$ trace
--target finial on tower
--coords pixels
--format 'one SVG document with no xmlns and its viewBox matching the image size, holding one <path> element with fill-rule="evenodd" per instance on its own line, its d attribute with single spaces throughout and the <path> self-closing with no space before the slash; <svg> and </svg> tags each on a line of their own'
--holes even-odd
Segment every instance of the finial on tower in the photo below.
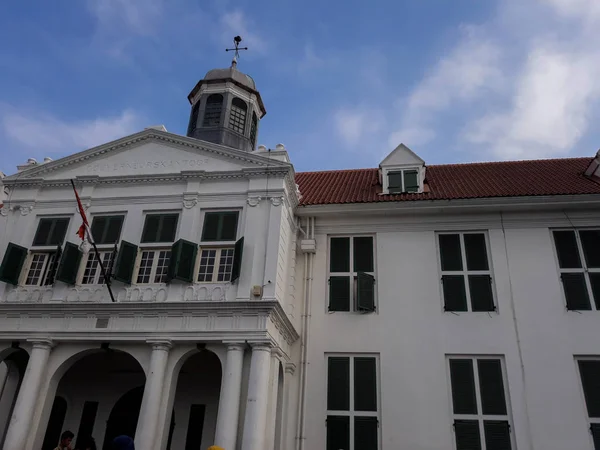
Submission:
<svg viewBox="0 0 600 450">
<path fill-rule="evenodd" d="M 233 40 L 234 40 L 234 48 L 227 48 L 226 51 L 235 51 L 234 58 L 232 59 L 232 63 L 231 67 L 234 68 L 237 66 L 237 61 L 240 55 L 239 54 L 239 50 L 248 50 L 248 47 L 239 47 L 240 42 L 241 44 L 242 38 L 239 36 L 235 36 Z"/>
</svg>

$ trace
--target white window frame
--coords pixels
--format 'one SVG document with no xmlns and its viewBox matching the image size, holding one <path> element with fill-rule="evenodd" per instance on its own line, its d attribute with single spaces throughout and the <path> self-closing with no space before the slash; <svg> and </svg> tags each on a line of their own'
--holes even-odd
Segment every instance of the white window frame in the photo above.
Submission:
<svg viewBox="0 0 600 450">
<path fill-rule="evenodd" d="M 498 314 L 499 310 L 496 293 L 491 253 L 491 248 L 487 231 L 479 230 L 469 230 L 467 231 L 444 231 L 435 233 L 441 297 L 442 301 L 442 311 L 457 314 L 469 312 L 472 313 L 494 313 Z M 467 303 L 467 311 L 444 311 L 445 302 L 442 277 L 445 275 L 462 275 L 465 286 L 466 299 Z M 491 287 L 494 309 L 493 311 L 473 311 L 468 275 L 489 275 L 491 280 Z M 488 262 L 488 270 L 467 270 L 466 250 L 464 240 L 466 234 L 484 234 L 486 249 L 486 254 Z M 441 235 L 454 235 L 459 234 L 462 264 L 463 270 L 457 271 L 442 271 L 441 251 L 439 237 Z"/>
<path fill-rule="evenodd" d="M 567 301 L 561 277 L 562 273 L 583 273 L 585 281 L 591 308 L 590 310 L 575 310 L 578 311 L 600 311 L 597 307 L 592 289 L 589 273 L 600 273 L 600 268 L 588 268 L 579 233 L 581 231 L 590 231 L 599 230 L 599 227 L 563 227 L 559 228 L 550 228 L 550 236 L 552 243 L 561 290 L 561 294 L 563 299 L 563 303 L 566 308 Z M 553 232 L 556 231 L 570 231 L 574 232 L 582 268 L 561 268 Z"/>
<path fill-rule="evenodd" d="M 325 353 L 325 366 L 326 370 L 325 383 L 325 419 L 329 416 L 345 416 L 349 417 L 350 443 L 350 448 L 345 450 L 362 450 L 354 448 L 354 417 L 376 417 L 378 422 L 378 444 L 377 448 L 381 449 L 382 440 L 381 431 L 381 383 L 380 354 L 372 353 Z M 376 376 L 376 391 L 377 411 L 354 411 L 354 358 L 375 358 Z M 348 411 L 334 410 L 327 409 L 327 394 L 329 375 L 329 368 L 328 359 L 331 357 L 342 357 L 349 358 L 350 362 L 349 367 L 349 407 Z"/>
<path fill-rule="evenodd" d="M 156 279 L 156 275 L 158 267 L 158 263 L 160 258 L 160 252 L 165 251 L 169 253 L 169 257 L 166 268 L 170 260 L 171 254 L 172 244 L 159 247 L 153 246 L 151 247 L 139 248 L 134 272 L 135 281 L 131 284 L 140 285 L 166 284 L 166 280 L 157 282 Z M 140 271 L 142 268 L 142 263 L 144 252 L 151 252 L 154 254 L 149 275 L 149 282 L 138 281 L 140 276 Z"/>
<path fill-rule="evenodd" d="M 583 384 L 580 370 L 579 365 L 579 361 L 600 361 L 600 356 L 575 356 L 575 360 L 576 370 L 577 371 L 581 397 L 585 416 L 586 416 L 588 424 L 589 437 L 591 446 L 590 448 L 594 448 L 593 439 L 591 432 L 591 424 L 600 424 L 600 417 L 590 417 L 588 413 Z"/>
<path fill-rule="evenodd" d="M 83 286 L 104 285 L 104 279 L 102 275 L 102 271 L 97 261 L 96 253 L 92 248 L 84 259 L 82 257 L 82 265 L 81 274 L 78 284 Z M 105 270 L 108 272 L 111 266 L 114 255 L 114 247 L 109 249 L 105 248 L 98 248 L 98 252 L 101 256 Z M 94 274 L 92 277 L 92 282 L 88 283 L 84 283 L 84 281 L 88 275 L 86 275 L 87 270 L 91 271 L 94 270 Z M 92 263 L 91 258 L 94 260 L 93 267 L 88 267 L 88 264 Z"/>
<path fill-rule="evenodd" d="M 462 355 L 452 354 L 446 356 L 446 374 L 448 385 L 448 393 L 449 397 L 450 413 L 453 425 L 456 420 L 477 420 L 479 427 L 481 446 L 481 450 L 486 450 L 484 423 L 485 420 L 492 421 L 508 421 L 509 425 L 509 431 L 511 442 L 511 449 L 516 450 L 512 412 L 506 368 L 505 358 L 501 355 Z M 505 400 L 507 411 L 507 415 L 489 415 L 483 414 L 479 378 L 479 372 L 477 364 L 477 360 L 500 360 Z M 452 385 L 450 367 L 450 360 L 454 359 L 468 359 L 472 361 L 477 409 L 478 414 L 455 414 L 452 396 Z M 454 428 L 453 426 L 453 449 L 457 450 Z"/>
<path fill-rule="evenodd" d="M 325 309 L 327 313 L 334 314 L 364 314 L 357 310 L 357 282 L 358 272 L 353 271 L 347 272 L 331 272 L 330 262 L 331 258 L 331 238 L 349 238 L 350 242 L 350 269 L 354 269 L 354 237 L 371 237 L 373 240 L 373 272 L 363 272 L 375 277 L 374 300 L 375 310 L 369 314 L 378 313 L 378 294 L 377 284 L 378 282 L 377 273 L 376 234 L 360 233 L 358 234 L 328 235 L 327 264 L 327 288 Z M 350 311 L 329 311 L 330 297 L 329 280 L 331 276 L 351 276 L 352 284 L 350 291 Z"/>
<path fill-rule="evenodd" d="M 415 192 L 410 192 L 409 194 L 423 193 L 423 168 L 418 166 L 404 166 L 395 168 L 391 167 L 388 167 L 383 170 L 382 185 L 383 189 L 383 194 L 395 195 L 403 193 L 407 193 L 406 191 L 404 173 L 406 171 L 417 171 L 418 190 Z M 394 193 L 390 192 L 389 181 L 389 175 L 393 173 L 401 173 L 402 183 L 402 192 L 398 193 Z"/>
<path fill-rule="evenodd" d="M 53 261 L 56 257 L 57 253 L 56 247 L 54 247 L 54 251 L 46 250 L 31 250 L 27 259 L 26 270 L 23 270 L 22 275 L 22 280 L 20 284 L 27 287 L 39 287 L 52 286 L 55 280 L 51 283 L 46 284 L 47 279 L 49 272 L 52 268 Z M 32 265 L 36 256 L 41 256 L 41 255 L 45 256 L 41 266 L 37 281 L 34 283 L 27 283 L 30 273 L 32 269 Z M 54 276 L 56 276 L 56 269 L 54 272 Z M 56 264 L 60 263 L 56 260 Z"/>
<path fill-rule="evenodd" d="M 199 246 L 195 269 L 195 283 L 205 284 L 208 283 L 230 283 L 233 266 L 233 259 L 235 256 L 235 247 L 230 245 L 231 246 Z M 212 274 L 210 280 L 199 280 L 202 258 L 202 253 L 205 251 L 210 251 L 215 250 L 215 259 Z M 221 259 L 222 251 L 232 250 L 231 259 L 232 257 L 231 267 L 228 273 L 229 277 L 225 280 L 218 280 L 219 271 L 221 266 Z"/>
</svg>

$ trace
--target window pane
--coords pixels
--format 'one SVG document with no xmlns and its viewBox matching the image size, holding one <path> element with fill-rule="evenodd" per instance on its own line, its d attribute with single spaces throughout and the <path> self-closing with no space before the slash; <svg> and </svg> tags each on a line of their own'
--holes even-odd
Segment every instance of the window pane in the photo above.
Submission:
<svg viewBox="0 0 600 450">
<path fill-rule="evenodd" d="M 354 245 L 354 272 L 374 272 L 373 249 L 373 237 L 356 237 L 353 239 Z"/>
<path fill-rule="evenodd" d="M 213 274 L 215 265 L 216 253 L 216 249 L 206 249 L 201 251 L 200 264 L 198 278 L 198 282 L 211 282 L 213 279 Z"/>
<path fill-rule="evenodd" d="M 600 423 L 592 423 L 590 426 L 590 430 L 591 432 L 595 450 L 600 450 Z"/>
<path fill-rule="evenodd" d="M 226 241 L 235 241 L 237 232 L 238 212 L 229 212 L 227 213 L 221 213 L 222 217 L 222 223 L 220 237 L 219 235 L 219 240 Z"/>
<path fill-rule="evenodd" d="M 511 450 L 510 428 L 508 421 L 484 421 L 484 427 L 486 450 Z"/>
<path fill-rule="evenodd" d="M 345 411 L 349 410 L 350 377 L 350 363 L 348 357 L 328 357 L 328 379 L 327 402 L 327 410 Z"/>
<path fill-rule="evenodd" d="M 444 301 L 444 309 L 447 311 L 467 311 L 466 291 L 465 286 L 464 277 L 461 275 L 444 275 L 442 278 Z"/>
<path fill-rule="evenodd" d="M 577 246 L 576 239 L 574 231 L 555 231 L 553 232 L 560 268 L 581 268 L 581 263 L 579 253 Z"/>
<path fill-rule="evenodd" d="M 450 359 L 450 371 L 452 392 L 453 410 L 455 414 L 477 414 L 477 409 L 475 393 L 475 386 L 473 368 L 473 361 L 469 359 Z"/>
<path fill-rule="evenodd" d="M 123 222 L 123 216 L 117 216 L 108 218 L 108 223 L 106 232 L 104 236 L 103 244 L 112 244 L 116 243 L 119 239 Z"/>
<path fill-rule="evenodd" d="M 202 233 L 202 241 L 214 241 L 218 240 L 219 226 L 219 213 L 207 212 L 205 215 Z"/>
<path fill-rule="evenodd" d="M 162 221 L 159 239 L 159 242 L 173 242 L 175 239 L 177 225 L 178 219 L 178 215 L 174 214 L 169 215 L 165 215 L 162 217 Z"/>
<path fill-rule="evenodd" d="M 163 283 L 167 281 L 167 276 L 169 263 L 171 255 L 171 250 L 166 251 L 161 251 L 157 252 L 158 254 L 158 258 L 155 276 L 154 281 L 156 283 Z"/>
<path fill-rule="evenodd" d="M 464 238 L 467 266 L 468 270 L 489 270 L 485 236 L 482 232 L 476 234 L 465 234 Z"/>
<path fill-rule="evenodd" d="M 407 192 L 417 192 L 419 187 L 418 178 L 418 172 L 415 170 L 411 171 L 404 171 L 404 190 Z"/>
<path fill-rule="evenodd" d="M 583 249 L 583 251 L 586 262 L 588 268 L 600 268 L 600 230 L 583 230 L 579 232 Z"/>
<path fill-rule="evenodd" d="M 376 362 L 375 358 L 369 357 L 356 357 L 354 360 L 354 411 L 377 411 Z"/>
<path fill-rule="evenodd" d="M 581 360 L 578 362 L 582 383 L 583 389 L 589 417 L 594 418 L 600 418 L 600 360 Z"/>
<path fill-rule="evenodd" d="M 460 235 L 456 234 L 443 234 L 439 236 L 439 240 L 441 260 L 441 266 L 443 271 L 458 271 L 463 269 L 462 262 L 460 242 Z"/>
<path fill-rule="evenodd" d="M 350 238 L 346 237 L 341 238 L 331 238 L 330 243 L 330 272 L 350 272 Z"/>
<path fill-rule="evenodd" d="M 326 450 L 346 450 L 350 449 L 350 425 L 348 416 L 327 416 L 327 439 Z"/>
<path fill-rule="evenodd" d="M 92 221 L 91 231 L 92 237 L 95 243 L 101 244 L 107 221 L 108 217 L 94 217 Z"/>
<path fill-rule="evenodd" d="M 402 173 L 400 172 L 392 172 L 388 174 L 388 186 L 390 190 L 396 190 L 401 191 L 402 189 Z"/>
<path fill-rule="evenodd" d="M 33 243 L 34 246 L 47 245 L 48 240 L 52 226 L 52 219 L 40 219 Z"/>
<path fill-rule="evenodd" d="M 138 284 L 149 283 L 150 281 L 150 277 L 155 254 L 155 251 L 143 251 L 141 257 L 137 281 Z"/>
<path fill-rule="evenodd" d="M 495 311 L 491 282 L 491 277 L 488 275 L 468 275 L 472 311 Z"/>
<path fill-rule="evenodd" d="M 329 296 L 329 311 L 350 311 L 350 283 L 351 277 L 347 276 L 331 276 L 329 282 L 330 287 Z"/>
<path fill-rule="evenodd" d="M 589 277 L 591 285 L 595 303 L 596 307 L 596 309 L 600 310 L 600 273 L 589 273 Z"/>
<path fill-rule="evenodd" d="M 506 415 L 507 411 L 506 406 L 501 365 L 501 360 L 482 359 L 477 361 L 478 367 L 480 390 L 482 405 L 482 413 L 489 415 Z"/>
<path fill-rule="evenodd" d="M 234 248 L 228 248 L 226 249 L 222 249 L 221 251 L 217 281 L 228 281 L 231 279 L 231 275 L 233 266 L 234 254 Z"/>
<path fill-rule="evenodd" d="M 454 424 L 457 450 L 481 450 L 481 441 L 478 421 L 474 420 L 456 420 Z"/>
<path fill-rule="evenodd" d="M 144 227 L 142 235 L 141 242 L 158 242 L 158 233 L 160 224 L 160 220 L 161 216 L 159 215 L 147 215 L 145 221 Z"/>
<path fill-rule="evenodd" d="M 378 421 L 377 417 L 355 417 L 354 422 L 354 450 L 376 450 L 378 447 Z"/>
<path fill-rule="evenodd" d="M 69 218 L 60 218 L 58 219 L 54 219 L 54 227 L 51 234 L 49 241 L 47 245 L 59 245 L 63 243 L 67 230 L 69 223 Z"/>
<path fill-rule="evenodd" d="M 562 273 L 561 278 L 566 299 L 567 307 L 570 310 L 590 310 L 591 306 L 584 273 Z"/>
</svg>

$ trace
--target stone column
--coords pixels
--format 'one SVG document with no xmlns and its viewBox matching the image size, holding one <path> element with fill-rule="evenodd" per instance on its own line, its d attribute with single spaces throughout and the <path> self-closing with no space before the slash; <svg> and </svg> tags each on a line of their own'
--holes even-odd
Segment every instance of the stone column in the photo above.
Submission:
<svg viewBox="0 0 600 450">
<path fill-rule="evenodd" d="M 271 345 L 262 343 L 252 345 L 252 354 L 250 372 L 248 384 L 248 391 L 243 433 L 241 450 L 264 450 L 266 428 L 269 396 L 270 361 L 271 359 Z"/>
<path fill-rule="evenodd" d="M 271 352 L 269 391 L 268 419 L 266 428 L 265 449 L 268 450 L 276 450 L 275 445 L 275 436 L 277 425 L 277 405 L 279 382 L 279 358 L 282 354 L 281 349 L 273 348 Z"/>
<path fill-rule="evenodd" d="M 3 449 L 6 450 L 21 450 L 25 444 L 32 429 L 31 424 L 35 410 L 41 385 L 46 373 L 46 368 L 52 346 L 51 340 L 47 339 L 32 340 L 33 347 L 21 385 L 7 432 Z"/>
<path fill-rule="evenodd" d="M 227 347 L 227 356 L 223 374 L 216 428 L 215 440 L 214 444 L 225 449 L 235 449 L 236 445 L 238 426 L 243 363 L 244 349 L 244 343 L 229 343 Z"/>
<path fill-rule="evenodd" d="M 152 352 L 150 362 L 150 367 L 147 375 L 143 397 L 136 434 L 135 444 L 136 448 L 151 450 L 157 445 L 155 437 L 158 424 L 159 412 L 162 402 L 162 397 L 165 374 L 171 345 L 170 341 L 148 341 L 152 346 Z"/>
</svg>

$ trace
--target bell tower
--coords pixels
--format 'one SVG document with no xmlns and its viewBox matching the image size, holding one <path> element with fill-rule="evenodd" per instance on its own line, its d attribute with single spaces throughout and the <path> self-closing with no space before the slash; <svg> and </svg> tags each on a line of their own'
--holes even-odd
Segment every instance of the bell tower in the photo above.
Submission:
<svg viewBox="0 0 600 450">
<path fill-rule="evenodd" d="M 238 36 L 234 37 L 235 48 L 226 50 L 235 50 L 235 55 L 229 68 L 211 70 L 197 83 L 188 96 L 192 108 L 187 132 L 187 136 L 245 151 L 254 151 L 256 146 L 259 122 L 266 112 L 263 102 L 253 79 L 237 69 L 237 61 L 239 57 L 239 51 L 248 48 L 238 48 L 242 38 Z"/>
</svg>

